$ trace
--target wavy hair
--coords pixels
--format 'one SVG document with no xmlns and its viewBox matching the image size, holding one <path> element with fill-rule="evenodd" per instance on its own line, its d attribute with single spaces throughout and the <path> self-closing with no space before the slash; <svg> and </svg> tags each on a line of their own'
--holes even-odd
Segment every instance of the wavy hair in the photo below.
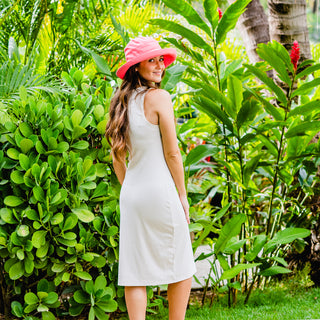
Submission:
<svg viewBox="0 0 320 320">
<path fill-rule="evenodd" d="M 161 83 L 154 83 L 143 78 L 139 74 L 136 69 L 139 64 L 136 64 L 128 69 L 121 85 L 116 91 L 110 103 L 109 114 L 109 119 L 106 128 L 105 136 L 111 147 L 112 156 L 118 160 L 122 160 L 119 154 L 127 154 L 130 148 L 129 133 L 128 104 L 130 98 L 133 92 L 139 87 L 145 86 L 146 88 L 140 92 L 142 93 L 146 92 L 150 88 L 159 88 Z M 164 70 L 162 77 L 164 76 L 165 72 Z"/>
</svg>

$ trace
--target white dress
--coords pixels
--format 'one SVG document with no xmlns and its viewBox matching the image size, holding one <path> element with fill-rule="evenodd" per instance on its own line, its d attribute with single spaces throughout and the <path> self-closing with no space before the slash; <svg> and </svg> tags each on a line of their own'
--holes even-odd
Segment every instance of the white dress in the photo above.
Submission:
<svg viewBox="0 0 320 320">
<path fill-rule="evenodd" d="M 145 92 L 140 92 L 143 88 L 138 88 L 132 95 L 128 103 L 129 133 L 131 148 L 128 166 L 120 195 L 120 239 L 118 284 L 122 286 L 142 286 L 167 284 L 181 281 L 190 278 L 196 271 L 189 232 L 183 209 L 172 177 L 168 168 L 164 157 L 159 126 L 150 123 L 146 118 L 144 112 L 144 102 Z"/>
</svg>

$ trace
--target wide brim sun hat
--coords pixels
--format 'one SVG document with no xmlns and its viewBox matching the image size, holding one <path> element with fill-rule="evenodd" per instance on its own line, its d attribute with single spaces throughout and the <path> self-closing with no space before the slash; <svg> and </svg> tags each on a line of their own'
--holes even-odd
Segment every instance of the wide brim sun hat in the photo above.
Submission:
<svg viewBox="0 0 320 320">
<path fill-rule="evenodd" d="M 141 62 L 155 57 L 162 56 L 164 57 L 164 64 L 166 68 L 168 66 L 175 61 L 177 54 L 176 50 L 173 48 L 166 48 L 162 49 L 159 44 L 156 40 L 150 37 L 138 37 L 131 40 L 127 45 L 124 50 L 125 54 L 126 63 L 117 70 L 116 74 L 119 78 L 123 79 L 128 69 L 132 66 Z"/>
</svg>

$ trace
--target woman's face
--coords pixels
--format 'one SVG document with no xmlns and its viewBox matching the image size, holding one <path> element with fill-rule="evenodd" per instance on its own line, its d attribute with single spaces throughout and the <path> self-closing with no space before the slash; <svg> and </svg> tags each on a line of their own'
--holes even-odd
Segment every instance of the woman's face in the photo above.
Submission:
<svg viewBox="0 0 320 320">
<path fill-rule="evenodd" d="M 160 56 L 153 58 L 140 62 L 138 68 L 137 66 L 137 71 L 138 71 L 141 77 L 148 81 L 151 81 L 157 83 L 161 82 L 164 69 L 165 69 L 164 60 L 163 56 Z"/>
</svg>

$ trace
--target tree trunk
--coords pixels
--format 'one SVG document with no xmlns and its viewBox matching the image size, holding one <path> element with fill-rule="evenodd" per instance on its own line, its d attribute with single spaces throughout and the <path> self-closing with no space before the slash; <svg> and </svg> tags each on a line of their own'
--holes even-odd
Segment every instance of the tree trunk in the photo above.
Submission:
<svg viewBox="0 0 320 320">
<path fill-rule="evenodd" d="M 309 59 L 311 59 L 311 55 L 309 38 L 306 15 L 306 0 L 268 0 L 269 14 L 270 39 L 275 40 L 285 46 L 288 51 L 290 50 L 294 41 L 298 41 L 300 48 L 300 58 L 299 62 Z"/>
<path fill-rule="evenodd" d="M 261 60 L 259 56 L 257 55 L 256 51 L 258 43 L 268 43 L 270 40 L 268 19 L 263 7 L 258 0 L 252 0 L 247 7 L 246 11 L 240 16 L 237 26 L 240 32 L 245 45 L 248 56 L 251 63 L 255 63 Z"/>
<path fill-rule="evenodd" d="M 311 270 L 310 275 L 312 280 L 316 286 L 320 286 L 320 222 L 319 213 L 318 215 L 318 220 L 316 224 L 313 227 L 311 231 L 311 242 L 310 257 L 309 261 L 311 262 Z"/>
<path fill-rule="evenodd" d="M 0 313 L 2 313 L 6 316 L 9 316 L 10 312 L 10 298 L 8 293 L 7 286 L 5 281 L 3 272 L 4 268 L 4 264 L 0 261 Z"/>
<path fill-rule="evenodd" d="M 268 0 L 269 14 L 269 19 L 264 10 L 264 9 L 258 0 L 252 0 L 245 11 L 239 19 L 237 25 L 243 39 L 250 62 L 254 63 L 260 60 L 260 59 L 256 53 L 256 48 L 259 43 L 266 43 L 271 40 L 275 40 L 285 46 L 289 52 L 295 39 L 299 42 L 301 57 L 299 61 L 301 62 L 307 59 L 311 59 L 311 55 L 306 15 L 306 0 Z M 235 0 L 229 0 L 229 2 L 233 2 Z"/>
</svg>

